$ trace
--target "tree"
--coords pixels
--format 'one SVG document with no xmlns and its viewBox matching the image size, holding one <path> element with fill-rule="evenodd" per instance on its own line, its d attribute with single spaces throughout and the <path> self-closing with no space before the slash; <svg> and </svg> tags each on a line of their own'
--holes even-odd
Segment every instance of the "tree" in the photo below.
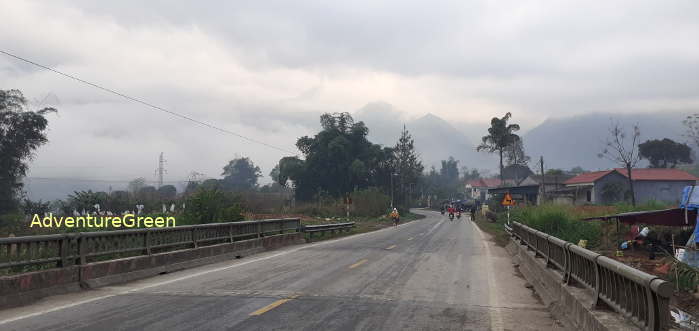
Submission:
<svg viewBox="0 0 699 331">
<path fill-rule="evenodd" d="M 553 168 L 555 169 L 549 169 L 546 171 L 546 175 L 555 176 L 561 176 L 565 174 L 565 172 L 561 169 L 557 169 Z"/>
<path fill-rule="evenodd" d="M 579 166 L 574 166 L 576 167 L 571 168 L 569 172 L 569 173 L 573 175 L 578 175 L 587 172 L 586 170 Z"/>
<path fill-rule="evenodd" d="M 400 203 L 403 207 L 407 207 L 406 194 L 405 190 L 412 185 L 416 184 L 424 169 L 424 167 L 414 147 L 414 141 L 408 130 L 404 126 L 399 139 L 394 149 L 394 157 L 395 163 L 394 168 L 397 175 L 397 186 L 400 190 L 398 195 Z"/>
<path fill-rule="evenodd" d="M 509 165 L 504 168 L 502 172 L 502 177 L 505 180 L 512 180 L 515 185 L 520 185 L 518 184 L 529 176 L 535 174 L 528 166 L 524 165 L 512 164 L 514 165 Z"/>
<path fill-rule="evenodd" d="M 481 145 L 477 146 L 477 151 L 481 151 L 485 150 L 489 153 L 493 153 L 498 152 L 499 156 L 499 162 L 500 178 L 504 182 L 503 171 L 504 166 L 503 161 L 504 154 L 508 147 L 520 139 L 514 132 L 518 131 L 521 127 L 517 124 L 508 124 L 508 122 L 511 118 L 511 113 L 509 112 L 502 118 L 493 117 L 491 121 L 491 126 L 488 130 L 489 134 L 483 137 Z"/>
<path fill-rule="evenodd" d="M 506 148 L 506 153 L 505 155 L 507 164 L 510 169 L 513 173 L 512 178 L 517 185 L 519 184 L 520 180 L 525 178 L 530 175 L 533 174 L 527 165 L 530 161 L 530 157 L 525 154 L 523 140 L 520 138 L 512 142 L 512 144 Z M 505 178 L 507 177 L 504 173 L 503 176 Z M 520 170 L 525 170 L 521 173 Z"/>
<path fill-rule="evenodd" d="M 101 207 L 105 207 L 106 197 L 106 193 L 102 192 L 94 192 L 91 190 L 86 191 L 74 191 L 74 193 L 68 196 L 68 204 L 70 208 L 76 211 L 81 212 L 83 211 L 92 212 L 96 211 L 95 205 L 99 204 Z"/>
<path fill-rule="evenodd" d="M 44 202 L 40 200 L 36 202 L 32 201 L 28 199 L 24 199 L 22 206 L 25 215 L 42 215 L 49 212 L 51 203 L 50 201 Z"/>
<path fill-rule="evenodd" d="M 683 122 L 687 129 L 685 136 L 693 140 L 695 146 L 699 147 L 699 113 L 695 113 L 697 114 L 689 115 Z"/>
<path fill-rule="evenodd" d="M 201 188 L 186 199 L 185 219 L 190 223 L 195 224 L 200 224 L 216 222 L 223 222 L 242 221 L 244 218 L 242 214 L 243 210 L 241 206 L 241 198 L 233 193 L 221 190 L 218 188 Z"/>
<path fill-rule="evenodd" d="M 367 140 L 368 129 L 363 122 L 355 122 L 349 113 L 325 113 L 320 118 L 322 130 L 313 137 L 304 136 L 297 140 L 296 146 L 303 153 L 305 160 L 294 157 L 287 157 L 280 160 L 280 184 L 285 184 L 287 180 L 293 180 L 297 199 L 306 201 L 322 195 L 329 195 L 336 198 L 343 197 L 356 189 L 362 189 L 372 186 L 381 188 L 387 191 L 390 184 L 390 177 L 394 170 L 394 158 L 393 149 L 374 144 Z"/>
<path fill-rule="evenodd" d="M 637 124 L 633 126 L 633 132 L 630 139 L 630 145 L 627 141 L 628 137 L 618 122 L 612 122 L 609 131 L 610 135 L 605 143 L 605 146 L 602 152 L 597 155 L 601 158 L 606 158 L 625 168 L 627 172 L 629 192 L 632 205 L 636 207 L 636 201 L 634 187 L 634 183 L 632 177 L 632 169 L 635 168 L 640 160 L 640 156 L 637 151 L 640 137 L 640 129 Z"/>
<path fill-rule="evenodd" d="M 639 154 L 641 158 L 648 159 L 652 168 L 675 168 L 680 163 L 692 163 L 691 152 L 691 148 L 686 144 L 678 143 L 670 139 L 666 138 L 662 140 L 649 140 L 639 145 Z"/>
<path fill-rule="evenodd" d="M 278 164 L 274 166 L 274 168 L 270 171 L 269 175 L 274 183 L 278 183 L 279 182 L 280 168 L 279 164 Z"/>
<path fill-rule="evenodd" d="M 171 185 L 164 185 L 157 189 L 159 197 L 162 202 L 167 202 L 171 201 L 175 199 L 177 194 L 177 190 L 175 186 Z"/>
<path fill-rule="evenodd" d="M 302 176 L 304 169 L 304 161 L 296 157 L 283 157 L 279 162 L 279 173 L 277 177 L 277 181 L 281 186 L 286 186 L 287 182 L 290 178 L 298 179 Z"/>
<path fill-rule="evenodd" d="M 146 186 L 146 182 L 145 178 L 140 177 L 133 180 L 128 183 L 128 190 L 133 194 L 135 194 L 139 192 L 142 188 Z"/>
<path fill-rule="evenodd" d="M 135 202 L 131 198 L 129 192 L 121 190 L 110 192 L 108 204 L 105 208 L 106 209 L 116 213 L 120 213 L 127 210 L 134 210 Z"/>
<path fill-rule="evenodd" d="M 143 186 L 136 194 L 136 203 L 144 205 L 144 211 L 159 210 L 160 206 L 160 198 L 157 189 L 153 186 Z"/>
<path fill-rule="evenodd" d="M 461 186 L 461 182 L 459 179 L 459 174 L 458 165 L 459 161 L 450 156 L 447 160 L 441 160 L 441 167 L 439 173 L 438 188 L 439 196 L 443 198 L 454 198 L 459 192 Z"/>
<path fill-rule="evenodd" d="M 258 178 L 261 177 L 261 171 L 259 167 L 255 166 L 253 162 L 247 157 L 233 159 L 224 167 L 222 183 L 224 188 L 235 191 L 246 190 L 250 190 L 256 188 L 258 184 Z"/>
<path fill-rule="evenodd" d="M 14 90 L 0 90 L 0 214 L 16 210 L 19 204 L 18 197 L 23 187 L 21 180 L 26 174 L 28 168 L 27 161 L 31 159 L 35 150 L 48 141 L 45 133 L 48 123 L 45 115 L 57 110 L 53 108 L 46 108 L 36 111 L 28 111 L 26 107 L 27 101 L 21 92 Z"/>
<path fill-rule="evenodd" d="M 461 169 L 462 176 L 462 180 L 466 182 L 482 178 L 482 177 L 479 171 L 475 168 L 469 170 L 469 168 L 465 166 L 464 165 Z"/>
</svg>

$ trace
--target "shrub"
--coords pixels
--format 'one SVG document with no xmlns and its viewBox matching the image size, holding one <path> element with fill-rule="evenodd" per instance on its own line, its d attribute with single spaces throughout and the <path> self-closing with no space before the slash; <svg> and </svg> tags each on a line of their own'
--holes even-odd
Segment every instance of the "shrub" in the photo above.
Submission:
<svg viewBox="0 0 699 331">
<path fill-rule="evenodd" d="M 381 216 L 385 214 L 390 205 L 390 197 L 383 193 L 378 188 L 369 188 L 356 191 L 351 194 L 353 204 L 352 205 L 352 211 L 353 215 L 371 217 Z"/>
<path fill-rule="evenodd" d="M 199 224 L 221 222 L 241 221 L 244 220 L 243 211 L 240 201 L 240 197 L 230 192 L 224 191 L 218 188 L 200 188 L 199 190 L 187 198 L 185 210 L 182 221 L 177 224 Z"/>
<path fill-rule="evenodd" d="M 513 219 L 538 230 L 570 242 L 576 243 L 581 239 L 588 240 L 588 247 L 595 247 L 599 245 L 602 232 L 600 223 L 581 221 L 575 214 L 574 208 L 566 206 L 554 205 L 542 205 L 514 209 L 512 212 Z"/>
</svg>

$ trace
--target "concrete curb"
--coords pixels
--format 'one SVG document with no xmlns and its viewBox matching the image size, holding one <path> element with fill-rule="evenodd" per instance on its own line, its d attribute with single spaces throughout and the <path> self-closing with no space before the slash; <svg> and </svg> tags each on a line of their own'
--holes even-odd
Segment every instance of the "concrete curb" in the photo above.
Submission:
<svg viewBox="0 0 699 331">
<path fill-rule="evenodd" d="M 234 259 L 286 246 L 305 243 L 303 233 L 277 235 L 237 242 L 220 244 L 170 252 L 91 263 L 84 265 L 52 269 L 0 277 L 0 309 L 25 305 L 47 296 L 69 293 L 74 292 L 87 288 L 95 288 L 123 283 L 156 275 Z"/>
</svg>

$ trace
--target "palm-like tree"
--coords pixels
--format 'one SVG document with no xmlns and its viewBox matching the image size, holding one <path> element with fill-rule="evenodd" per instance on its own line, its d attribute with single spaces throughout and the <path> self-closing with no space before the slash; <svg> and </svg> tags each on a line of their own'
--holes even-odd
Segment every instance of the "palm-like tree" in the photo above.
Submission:
<svg viewBox="0 0 699 331">
<path fill-rule="evenodd" d="M 503 173 L 503 154 L 507 148 L 520 139 L 518 135 L 514 133 L 521 128 L 518 124 L 507 124 L 512 115 L 509 111 L 503 118 L 494 117 L 491 121 L 491 126 L 488 130 L 488 134 L 482 138 L 482 143 L 477 147 L 477 151 L 482 151 L 484 150 L 490 153 L 498 152 L 499 156 L 499 165 L 501 182 L 504 182 Z"/>
</svg>

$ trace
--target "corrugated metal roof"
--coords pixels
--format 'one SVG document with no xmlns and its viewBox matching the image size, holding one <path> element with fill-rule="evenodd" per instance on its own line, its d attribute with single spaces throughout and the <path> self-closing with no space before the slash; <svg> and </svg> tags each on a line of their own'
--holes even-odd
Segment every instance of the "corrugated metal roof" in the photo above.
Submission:
<svg viewBox="0 0 699 331">
<path fill-rule="evenodd" d="M 695 181 L 699 179 L 683 170 L 671 168 L 639 168 L 632 170 L 632 179 L 637 180 L 649 180 L 672 181 Z M 628 178 L 628 172 L 623 168 L 616 168 L 615 170 Z"/>
<path fill-rule="evenodd" d="M 568 185 L 581 184 L 588 184 L 593 183 L 598 180 L 610 173 L 614 170 L 607 170 L 605 171 L 600 171 L 584 173 L 574 177 L 564 182 L 564 184 Z"/>
<path fill-rule="evenodd" d="M 698 178 L 680 169 L 664 168 L 637 168 L 632 170 L 632 179 L 638 181 L 694 181 L 699 180 Z M 628 172 L 622 168 L 617 168 L 611 170 L 583 173 L 565 182 L 566 185 L 585 184 L 593 183 L 610 173 L 616 172 L 628 178 Z"/>
</svg>

